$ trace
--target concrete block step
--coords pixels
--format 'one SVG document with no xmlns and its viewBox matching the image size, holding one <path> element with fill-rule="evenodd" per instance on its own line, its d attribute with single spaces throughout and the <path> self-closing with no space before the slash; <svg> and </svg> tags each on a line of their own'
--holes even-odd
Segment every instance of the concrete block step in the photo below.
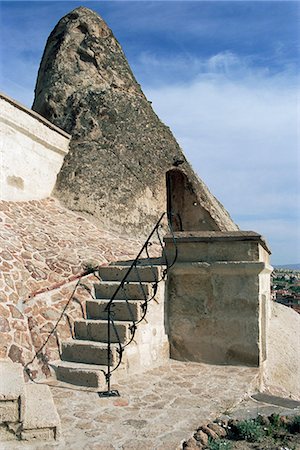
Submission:
<svg viewBox="0 0 300 450">
<path fill-rule="evenodd" d="M 88 387 L 95 388 L 105 389 L 106 386 L 104 373 L 107 371 L 107 367 L 103 365 L 92 365 L 75 362 L 63 361 L 59 360 L 50 363 L 51 367 L 55 370 L 57 380 L 75 385 Z"/>
<path fill-rule="evenodd" d="M 21 401 L 24 405 L 24 386 L 23 369 L 21 364 L 15 363 L 9 360 L 1 360 L 0 363 L 0 423 L 7 422 L 17 422 L 21 420 Z"/>
<path fill-rule="evenodd" d="M 67 341 L 62 342 L 62 352 L 61 359 L 64 361 L 84 363 L 88 364 L 105 365 L 107 364 L 108 349 L 106 344 L 101 343 L 92 341 L 72 339 Z M 117 357 L 116 346 L 111 346 L 111 365 L 115 365 Z"/>
<path fill-rule="evenodd" d="M 27 383 L 25 386 L 25 404 L 23 421 L 20 433 L 20 438 L 23 440 L 57 440 L 60 434 L 60 419 L 53 401 L 52 395 L 49 387 L 43 384 Z"/>
<path fill-rule="evenodd" d="M 137 281 L 146 282 L 154 282 L 160 279 L 161 275 L 161 267 L 143 266 L 138 266 L 132 269 L 126 280 L 132 282 L 139 282 Z M 128 266 L 110 266 L 106 267 L 100 267 L 99 272 L 100 278 L 104 281 L 122 281 L 129 268 Z"/>
<path fill-rule="evenodd" d="M 74 325 L 75 335 L 76 339 L 84 340 L 88 340 L 106 343 L 108 340 L 108 330 L 107 321 L 103 320 L 89 320 L 82 319 L 74 321 Z M 125 343 L 128 341 L 130 333 L 129 328 L 129 322 L 114 321 L 114 327 L 111 323 L 110 328 L 111 338 L 111 342 L 116 343 L 120 341 L 121 343 Z"/>
<path fill-rule="evenodd" d="M 144 301 L 135 300 L 131 300 L 127 302 L 124 300 L 114 300 L 114 301 L 111 307 L 111 312 L 114 312 L 114 320 L 125 321 L 138 321 L 142 316 L 142 310 L 141 306 Z M 107 319 L 107 313 L 105 309 L 109 301 L 108 299 L 102 299 L 100 300 L 88 300 L 86 303 L 86 307 L 87 315 L 88 319 L 99 319 L 103 320 Z"/>
<path fill-rule="evenodd" d="M 146 266 L 164 266 L 165 264 L 165 259 L 163 256 L 159 257 L 156 257 L 146 258 L 143 256 L 138 262 L 139 267 Z M 118 261 L 112 262 L 109 267 L 113 266 L 128 267 L 133 263 L 133 260 L 120 260 Z"/>
<path fill-rule="evenodd" d="M 146 296 L 147 298 L 151 296 L 153 291 L 152 283 L 138 283 L 132 282 L 124 285 L 124 287 L 119 290 L 115 298 L 118 299 L 139 300 L 143 300 Z M 111 299 L 119 285 L 119 282 L 102 282 L 94 285 L 95 293 L 95 297 L 99 299 Z"/>
</svg>

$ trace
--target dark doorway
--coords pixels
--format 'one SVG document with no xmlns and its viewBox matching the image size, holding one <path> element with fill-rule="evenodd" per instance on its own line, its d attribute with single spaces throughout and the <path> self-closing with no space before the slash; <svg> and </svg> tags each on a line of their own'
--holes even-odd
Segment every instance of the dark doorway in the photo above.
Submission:
<svg viewBox="0 0 300 450">
<path fill-rule="evenodd" d="M 208 212 L 203 208 L 199 201 L 191 183 L 185 174 L 185 173 L 178 169 L 172 169 L 166 173 L 167 201 L 167 209 L 168 219 L 172 227 L 173 231 L 189 231 L 212 230 L 216 230 L 218 229 Z"/>
<path fill-rule="evenodd" d="M 167 212 L 169 223 L 171 224 L 173 231 L 183 231 L 182 220 L 181 216 L 183 212 L 184 190 L 184 186 L 185 182 L 184 178 L 185 176 L 181 171 L 177 170 L 172 170 L 166 173 L 167 193 Z"/>
</svg>

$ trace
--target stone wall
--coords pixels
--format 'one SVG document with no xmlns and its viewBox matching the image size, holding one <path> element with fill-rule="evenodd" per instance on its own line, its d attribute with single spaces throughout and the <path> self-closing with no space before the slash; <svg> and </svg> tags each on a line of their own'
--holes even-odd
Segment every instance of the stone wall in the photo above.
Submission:
<svg viewBox="0 0 300 450">
<path fill-rule="evenodd" d="M 16 335 L 11 341 L 18 345 L 21 358 L 19 360 L 23 365 L 31 360 L 32 356 L 40 349 L 43 344 L 47 339 L 59 319 L 64 308 L 71 298 L 72 298 L 66 312 L 60 320 L 55 332 L 50 338 L 47 344 L 34 364 L 30 365 L 29 367 L 34 377 L 39 377 L 43 375 L 47 377 L 51 375 L 48 361 L 60 360 L 60 345 L 61 341 L 72 337 L 74 320 L 82 318 L 85 313 L 85 301 L 91 298 L 87 289 L 79 285 L 75 291 L 78 279 L 68 282 L 54 289 L 36 295 L 27 299 L 23 304 L 23 314 L 28 326 L 27 330 L 29 339 L 32 345 L 32 355 L 24 355 L 23 342 L 16 342 Z M 80 282 L 82 283 L 92 291 L 94 282 L 99 281 L 92 275 L 81 277 Z M 10 349 L 8 355 L 13 360 Z"/>
<path fill-rule="evenodd" d="M 267 326 L 270 297 L 270 274 L 272 270 L 268 263 L 269 251 L 261 236 L 254 232 L 208 233 L 203 232 L 179 233 L 175 234 L 178 250 L 178 258 L 168 278 L 168 296 L 167 313 L 168 331 L 171 349 L 171 358 L 211 363 L 230 364 L 262 365 L 267 356 L 266 341 Z M 173 237 L 165 237 L 167 254 L 174 254 Z"/>
<path fill-rule="evenodd" d="M 60 206 L 57 200 L 49 198 L 44 200 L 25 202 L 0 202 L 0 358 L 10 358 L 14 361 L 25 364 L 31 360 L 35 352 L 47 337 L 67 301 L 74 286 L 86 265 L 107 265 L 112 261 L 133 259 L 142 245 L 141 241 L 119 237 L 96 227 L 85 219 Z M 56 338 L 52 337 L 46 349 L 46 356 L 52 359 L 58 356 Z M 42 360 L 32 366 L 35 376 L 48 375 L 47 365 Z M 57 330 L 61 339 L 70 336 L 70 328 L 65 316 Z M 80 304 L 73 301 L 68 311 L 72 320 L 82 316 Z M 89 294 L 83 289 L 76 291 L 76 298 L 83 304 Z M 85 283 L 91 284 L 93 280 L 91 275 L 85 278 Z M 155 244 L 150 248 L 156 257 Z"/>
<path fill-rule="evenodd" d="M 52 124 L 42 117 L 11 99 L 1 94 L 0 99 L 1 164 L 0 199 L 8 201 L 23 201 L 47 198 L 51 193 L 56 181 L 56 177 L 62 165 L 64 156 L 68 153 L 68 148 L 70 136 Z"/>
</svg>

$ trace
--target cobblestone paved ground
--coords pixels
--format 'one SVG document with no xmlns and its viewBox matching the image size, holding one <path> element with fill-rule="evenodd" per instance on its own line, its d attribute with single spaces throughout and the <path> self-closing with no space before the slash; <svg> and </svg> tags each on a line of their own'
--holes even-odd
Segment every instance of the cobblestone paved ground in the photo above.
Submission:
<svg viewBox="0 0 300 450">
<path fill-rule="evenodd" d="M 49 448 L 83 450 L 176 450 L 184 439 L 187 439 L 196 428 L 205 421 L 231 409 L 242 400 L 247 392 L 254 391 L 257 374 L 257 369 L 247 367 L 217 366 L 186 362 L 171 361 L 168 365 L 154 369 L 143 374 L 129 378 L 115 386 L 121 393 L 120 398 L 100 399 L 96 393 L 55 387 L 51 388 L 62 423 L 62 441 L 53 445 L 37 443 L 30 444 L 10 442 L 4 449 L 44 450 Z"/>
</svg>

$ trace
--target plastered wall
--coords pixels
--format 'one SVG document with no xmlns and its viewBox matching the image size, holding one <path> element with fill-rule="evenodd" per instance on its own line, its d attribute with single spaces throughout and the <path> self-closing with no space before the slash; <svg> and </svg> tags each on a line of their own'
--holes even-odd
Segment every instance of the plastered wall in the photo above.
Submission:
<svg viewBox="0 0 300 450">
<path fill-rule="evenodd" d="M 48 197 L 52 191 L 59 171 L 62 165 L 64 157 L 68 152 L 70 136 L 37 114 L 0 93 L 0 169 L 1 173 L 0 184 L 0 199 L 8 201 L 18 201 L 39 200 Z"/>
</svg>

